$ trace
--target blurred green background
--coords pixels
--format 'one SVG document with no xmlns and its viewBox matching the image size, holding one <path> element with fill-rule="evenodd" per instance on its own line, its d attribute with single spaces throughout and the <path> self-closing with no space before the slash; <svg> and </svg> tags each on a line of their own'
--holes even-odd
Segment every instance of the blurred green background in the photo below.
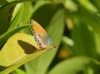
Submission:
<svg viewBox="0 0 100 74">
<path fill-rule="evenodd" d="M 9 33 L 8 32 L 12 30 L 12 29 L 16 29 L 16 27 L 22 26 L 26 24 L 28 24 L 30 19 L 33 19 L 39 23 L 47 32 L 51 37 L 53 42 L 52 45 L 52 46 L 57 44 L 58 46 L 57 48 L 49 50 L 40 56 L 32 60 L 21 66 L 21 67 L 16 69 L 12 72 L 9 74 L 100 74 L 100 49 L 100 4 L 100 0 L 0 0 L 0 36 L 1 34 L 0 48 L 2 48 L 4 43 L 5 43 L 10 36 L 19 31 L 12 31 L 12 33 Z M 24 33 L 31 34 L 30 28 L 24 28 L 26 29 L 22 29 L 20 32 Z M 7 33 L 8 33 L 7 35 L 2 37 L 3 34 Z"/>
</svg>

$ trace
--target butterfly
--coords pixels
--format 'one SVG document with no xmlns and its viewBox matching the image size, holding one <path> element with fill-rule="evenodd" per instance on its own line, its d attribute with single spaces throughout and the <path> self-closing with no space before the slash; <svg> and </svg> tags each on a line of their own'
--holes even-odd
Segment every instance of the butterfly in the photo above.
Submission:
<svg viewBox="0 0 100 74">
<path fill-rule="evenodd" d="M 51 45 L 52 41 L 51 37 L 47 34 L 47 32 L 43 29 L 41 25 L 34 20 L 31 19 L 30 22 L 30 24 L 33 24 L 33 26 L 31 26 L 32 33 L 34 34 L 35 41 L 36 41 L 38 45 L 41 49 L 45 49 L 49 47 Z M 55 46 L 51 47 L 49 48 L 55 48 Z"/>
</svg>

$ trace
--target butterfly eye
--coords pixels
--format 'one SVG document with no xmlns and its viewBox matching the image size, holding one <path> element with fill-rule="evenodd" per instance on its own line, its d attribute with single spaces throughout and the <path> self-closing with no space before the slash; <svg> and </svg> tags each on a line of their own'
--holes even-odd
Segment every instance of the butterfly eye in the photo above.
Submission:
<svg viewBox="0 0 100 74">
<path fill-rule="evenodd" d="M 39 36 L 40 38 L 40 34 L 36 34 Z"/>
</svg>

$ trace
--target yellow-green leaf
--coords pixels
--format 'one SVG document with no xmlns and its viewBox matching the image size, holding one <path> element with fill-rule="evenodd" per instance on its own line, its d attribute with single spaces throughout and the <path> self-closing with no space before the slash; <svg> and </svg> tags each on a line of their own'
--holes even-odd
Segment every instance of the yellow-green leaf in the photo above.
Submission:
<svg viewBox="0 0 100 74">
<path fill-rule="evenodd" d="M 11 71 L 25 63 L 30 60 L 40 55 L 47 50 L 43 50 L 39 49 L 39 48 L 35 41 L 33 36 L 26 34 L 20 33 L 16 33 L 16 34 L 9 38 L 8 40 L 0 52 L 0 68 L 2 68 L 2 70 L 0 74 L 3 74 L 11 72 Z"/>
</svg>

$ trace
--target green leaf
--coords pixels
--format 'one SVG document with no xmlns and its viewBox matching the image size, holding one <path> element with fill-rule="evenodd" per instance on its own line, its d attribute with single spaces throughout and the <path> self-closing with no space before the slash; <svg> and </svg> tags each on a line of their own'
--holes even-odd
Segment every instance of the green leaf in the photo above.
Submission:
<svg viewBox="0 0 100 74">
<path fill-rule="evenodd" d="M 83 57 L 76 57 L 68 59 L 67 59 L 59 63 L 53 68 L 51 70 L 48 74 L 76 74 L 80 71 L 84 69 L 86 66 L 90 64 L 91 60 L 87 58 Z"/>
<path fill-rule="evenodd" d="M 0 25 L 1 23 L 0 27 L 1 25 L 0 30 L 0 35 L 6 32 L 8 28 L 10 25 L 10 19 L 12 15 L 11 13 L 12 13 L 14 8 L 16 4 L 14 3 L 10 3 L 0 8 Z"/>
<path fill-rule="evenodd" d="M 36 1 L 36 0 L 21 0 L 21 1 L 17 1 L 16 0 L 11 2 L 11 3 L 7 3 L 7 2 L 3 4 L 6 4 L 6 5 L 4 5 L 0 8 L 0 24 L 1 24 L 1 27 L 0 27 L 0 35 L 6 32 L 8 29 L 10 25 L 10 20 L 12 18 L 12 14 L 14 9 L 15 8 L 16 4 L 21 3 L 21 2 Z M 19 13 L 16 15 L 16 18 L 17 20 L 13 20 L 14 21 L 13 24 L 16 24 L 12 26 L 14 26 L 19 23 L 18 22 L 20 19 L 21 18 L 22 10 L 23 10 L 23 5 L 20 11 L 19 11 Z M 7 3 L 7 4 L 6 3 Z M 20 8 L 19 9 L 20 9 Z"/>
<path fill-rule="evenodd" d="M 94 38 L 96 49 L 98 57 L 100 55 L 100 35 L 96 33 L 94 33 Z M 99 59 L 100 58 L 98 58 L 98 59 Z"/>
<path fill-rule="evenodd" d="M 99 23 L 100 17 L 97 16 L 96 13 L 93 13 L 82 6 L 79 6 L 79 12 L 77 14 L 78 16 L 81 20 L 82 21 L 86 24 L 89 24 L 94 30 L 95 31 L 100 35 L 100 21 Z M 87 17 L 86 18 L 86 16 L 87 16 Z"/>
<path fill-rule="evenodd" d="M 29 21 L 31 17 L 33 11 L 32 7 L 32 3 L 31 2 L 28 2 L 24 3 L 24 9 L 19 23 L 19 26 L 23 25 L 27 23 L 29 23 Z M 32 34 L 31 30 L 30 32 L 30 27 L 22 30 L 21 31 L 21 32 L 29 34 Z"/>
<path fill-rule="evenodd" d="M 14 9 L 14 10 L 10 23 L 10 27 L 9 27 L 8 31 L 17 27 L 22 15 L 23 11 L 24 8 L 23 3 L 20 3 L 19 5 L 18 3 Z"/>
<path fill-rule="evenodd" d="M 96 9 L 97 7 L 100 12 L 100 3 L 99 5 L 100 1 L 100 0 L 89 0 L 93 3 L 92 4 L 96 6 Z"/>
<path fill-rule="evenodd" d="M 17 32 L 24 28 L 31 26 L 32 25 L 27 25 L 23 26 L 20 26 L 7 32 L 0 36 L 0 46 L 1 46 L 6 42 L 8 38 Z"/>
<path fill-rule="evenodd" d="M 12 73 L 11 71 L 11 74 L 26 74 L 26 72 L 18 68 L 19 69 L 15 69 Z"/>
<path fill-rule="evenodd" d="M 20 22 L 21 23 L 28 23 L 30 18 L 31 18 L 32 13 L 33 11 L 31 2 L 25 2 L 24 4 L 24 8 Z M 26 19 L 26 17 L 27 17 L 27 18 Z"/>
<path fill-rule="evenodd" d="M 80 22 L 81 23 L 76 23 L 74 22 L 75 25 L 73 30 L 72 31 L 72 38 L 75 44 L 74 47 L 73 53 L 76 55 L 83 55 L 88 56 L 93 58 L 97 58 L 97 51 L 95 50 L 96 48 L 94 40 L 94 32 L 88 28 L 92 28 L 90 27 L 89 26 L 84 24 Z M 76 19 L 75 18 L 75 20 L 76 20 Z"/>
<path fill-rule="evenodd" d="M 65 36 L 63 36 L 62 41 L 63 45 L 66 47 L 70 48 L 72 50 L 74 46 L 74 42 L 72 41 L 73 40 Z"/>
<path fill-rule="evenodd" d="M 1 59 L 0 64 L 0 70 L 1 70 L 0 74 L 6 74 L 12 71 L 16 68 L 29 61 L 29 60 L 33 60 L 32 59 L 37 57 L 38 56 L 42 54 L 47 50 L 45 49 L 46 50 L 41 50 L 35 41 L 33 37 L 33 36 L 27 34 L 21 33 L 16 33 L 16 34 L 9 38 L 8 40 L 0 52 L 0 61 Z"/>
</svg>

